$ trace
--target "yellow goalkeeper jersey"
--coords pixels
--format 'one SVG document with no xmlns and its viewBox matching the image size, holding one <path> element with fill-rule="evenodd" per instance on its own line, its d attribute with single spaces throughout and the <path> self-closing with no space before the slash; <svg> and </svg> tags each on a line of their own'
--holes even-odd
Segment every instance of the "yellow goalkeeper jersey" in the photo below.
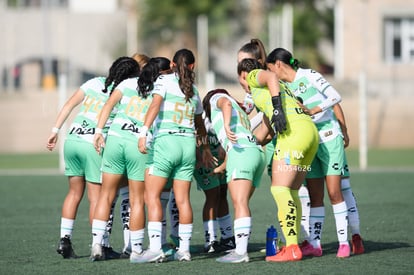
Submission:
<svg viewBox="0 0 414 275">
<path fill-rule="evenodd" d="M 261 111 L 270 119 L 272 118 L 273 110 L 271 95 L 269 89 L 265 86 L 263 86 L 258 83 L 257 76 L 261 69 L 257 69 L 250 71 L 246 79 L 246 80 L 250 88 L 251 93 L 255 106 Z M 297 120 L 307 120 L 312 122 L 311 117 L 305 114 L 297 102 L 298 101 L 295 96 L 284 83 L 280 81 L 279 83 L 280 87 L 280 95 L 282 103 L 283 110 L 285 114 L 288 129 L 290 123 Z"/>
</svg>

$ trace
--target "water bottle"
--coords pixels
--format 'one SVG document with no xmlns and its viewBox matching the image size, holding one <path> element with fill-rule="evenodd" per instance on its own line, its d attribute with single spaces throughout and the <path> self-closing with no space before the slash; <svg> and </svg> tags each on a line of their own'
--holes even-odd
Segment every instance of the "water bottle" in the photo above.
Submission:
<svg viewBox="0 0 414 275">
<path fill-rule="evenodd" d="M 268 228 L 266 236 L 266 256 L 272 256 L 276 255 L 277 249 L 277 232 L 273 225 L 272 225 Z"/>
</svg>

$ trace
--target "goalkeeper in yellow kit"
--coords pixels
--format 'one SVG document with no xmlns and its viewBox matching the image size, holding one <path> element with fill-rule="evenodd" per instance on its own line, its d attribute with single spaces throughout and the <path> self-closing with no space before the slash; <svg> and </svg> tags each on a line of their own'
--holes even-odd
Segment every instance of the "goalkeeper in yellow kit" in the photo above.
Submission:
<svg viewBox="0 0 414 275">
<path fill-rule="evenodd" d="M 305 178 L 306 174 L 317 151 L 319 139 L 317 129 L 309 116 L 305 114 L 297 102 L 297 98 L 293 94 L 284 84 L 280 83 L 276 75 L 272 72 L 261 69 L 260 63 L 253 59 L 243 59 L 238 65 L 239 82 L 247 93 L 251 94 L 256 107 L 265 114 L 265 122 L 267 122 L 269 131 L 258 133 L 256 137 L 260 140 L 268 140 L 267 134 L 277 134 L 277 141 L 273 158 L 271 192 L 278 207 L 278 218 L 287 244 L 276 256 L 267 256 L 265 261 L 279 262 L 302 260 L 302 253 L 298 243 L 298 235 L 300 231 L 301 206 L 298 191 Z"/>
</svg>

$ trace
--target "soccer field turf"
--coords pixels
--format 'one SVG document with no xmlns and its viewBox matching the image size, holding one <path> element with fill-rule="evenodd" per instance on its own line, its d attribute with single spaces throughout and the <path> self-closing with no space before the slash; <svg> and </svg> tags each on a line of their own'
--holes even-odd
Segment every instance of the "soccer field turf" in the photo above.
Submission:
<svg viewBox="0 0 414 275">
<path fill-rule="evenodd" d="M 340 260 L 336 258 L 337 244 L 334 221 L 330 204 L 326 203 L 326 220 L 322 240 L 324 255 L 318 258 L 304 258 L 301 262 L 281 263 L 268 263 L 264 261 L 264 254 L 259 251 L 264 248 L 266 229 L 276 221 L 276 207 L 269 191 L 269 179 L 265 175 L 261 186 L 255 193 L 251 201 L 251 208 L 253 219 L 252 233 L 249 244 L 250 262 L 241 264 L 220 264 L 215 261 L 216 255 L 209 255 L 201 253 L 192 253 L 192 262 L 169 262 L 158 264 L 130 264 L 128 260 L 115 260 L 99 262 L 90 262 L 88 258 L 90 253 L 91 234 L 88 222 L 86 196 L 80 206 L 73 236 L 74 250 L 81 258 L 65 260 L 55 252 L 59 235 L 61 205 L 67 190 L 67 178 L 62 175 L 50 175 L 0 176 L 0 205 L 2 221 L 0 225 L 0 274 L 191 274 L 412 274 L 414 250 L 414 216 L 412 216 L 414 188 L 413 182 L 414 172 L 370 172 L 364 173 L 356 172 L 352 174 L 351 183 L 358 202 L 361 219 L 361 229 L 366 250 L 365 254 Z M 193 185 L 191 196 L 194 214 L 194 228 L 191 245 L 202 251 L 204 235 L 201 218 L 201 211 L 205 196 Z M 117 208 L 111 243 L 115 250 L 120 250 L 123 244 L 119 212 Z"/>
<path fill-rule="evenodd" d="M 59 166 L 59 155 L 55 152 L 51 153 L 47 151 L 46 153 L 26 154 L 0 154 L 0 174 L 4 174 L 9 169 L 57 169 Z M 368 167 L 383 167 L 388 169 L 397 168 L 403 168 L 407 170 L 406 168 L 410 168 L 414 171 L 414 148 L 406 148 L 404 149 L 370 149 L 368 152 Z M 358 150 L 354 149 L 346 149 L 349 166 L 352 168 L 358 167 L 359 163 L 359 159 Z"/>
</svg>

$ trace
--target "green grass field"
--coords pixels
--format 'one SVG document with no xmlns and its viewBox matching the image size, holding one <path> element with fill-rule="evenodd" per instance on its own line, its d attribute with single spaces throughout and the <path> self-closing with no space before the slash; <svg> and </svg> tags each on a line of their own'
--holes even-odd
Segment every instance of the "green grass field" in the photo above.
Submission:
<svg viewBox="0 0 414 275">
<path fill-rule="evenodd" d="M 413 181 L 414 171 L 396 172 L 388 170 L 376 169 L 368 172 L 354 172 L 350 181 L 357 199 L 361 218 L 361 229 L 367 253 L 341 260 L 336 258 L 337 243 L 332 209 L 327 202 L 325 223 L 322 242 L 324 254 L 321 258 L 306 258 L 299 262 L 289 263 L 268 263 L 264 261 L 264 254 L 259 251 L 264 248 L 266 230 L 271 224 L 275 224 L 276 207 L 269 191 L 269 178 L 265 176 L 261 186 L 254 195 L 251 201 L 253 225 L 249 248 L 250 262 L 241 264 L 220 264 L 215 262 L 216 255 L 193 253 L 191 262 L 169 262 L 158 264 L 133 265 L 127 260 L 116 260 L 100 262 L 89 262 L 91 236 L 88 222 L 86 197 L 81 204 L 75 226 L 73 241 L 75 252 L 81 257 L 77 259 L 65 260 L 55 252 L 59 236 L 60 213 L 63 200 L 67 190 L 67 178 L 62 175 L 0 175 L 0 207 L 2 220 L 0 224 L 0 274 L 193 274 L 412 274 L 414 250 L 414 218 L 412 214 L 414 189 Z M 204 195 L 193 186 L 191 196 L 194 214 L 194 226 L 192 244 L 196 249 L 202 250 L 204 236 L 201 219 L 201 212 Z M 14 159 L 15 165 L 4 167 L 5 158 L 0 157 L 1 169 L 23 168 L 50 168 L 48 160 L 38 156 L 26 156 L 23 161 Z M 123 243 L 119 214 L 115 219 L 111 242 L 116 251 L 121 248 Z"/>
</svg>

